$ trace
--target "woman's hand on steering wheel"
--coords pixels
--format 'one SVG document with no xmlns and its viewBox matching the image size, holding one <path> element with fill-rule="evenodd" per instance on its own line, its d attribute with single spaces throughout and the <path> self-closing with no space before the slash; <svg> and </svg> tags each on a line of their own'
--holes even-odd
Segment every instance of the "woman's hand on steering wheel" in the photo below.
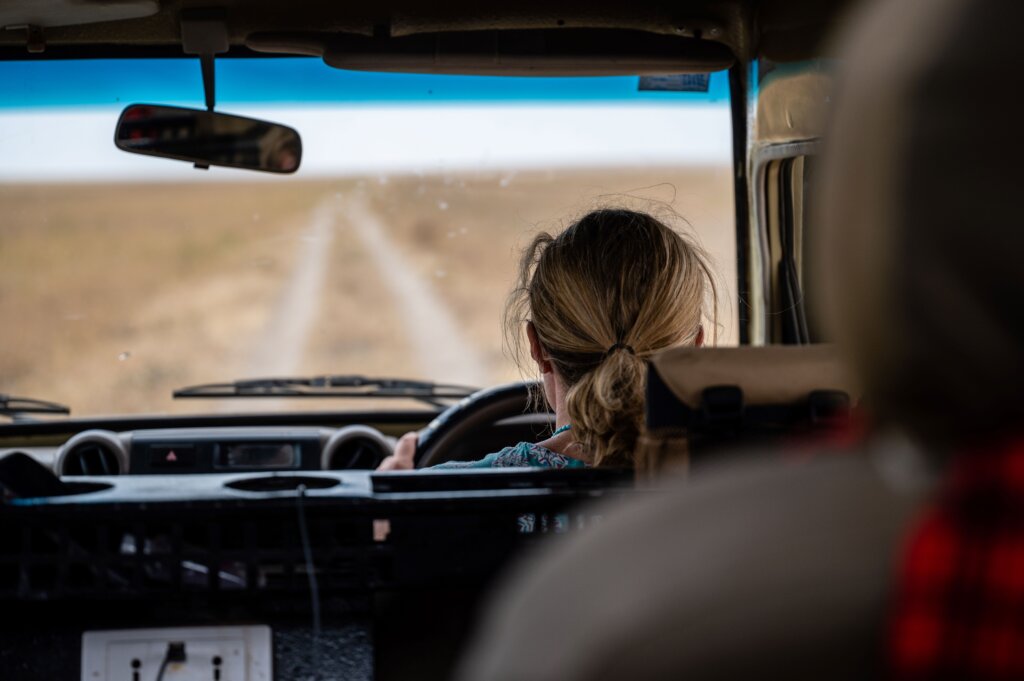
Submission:
<svg viewBox="0 0 1024 681">
<path fill-rule="evenodd" d="M 405 434 L 398 441 L 392 454 L 384 459 L 378 467 L 378 471 L 414 470 L 415 466 L 415 456 L 418 440 L 418 433 L 414 431 Z"/>
</svg>

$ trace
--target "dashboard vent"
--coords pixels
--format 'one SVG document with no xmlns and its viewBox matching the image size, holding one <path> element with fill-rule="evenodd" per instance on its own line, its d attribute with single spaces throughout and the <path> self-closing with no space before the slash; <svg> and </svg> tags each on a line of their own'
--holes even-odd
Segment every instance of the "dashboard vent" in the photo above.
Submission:
<svg viewBox="0 0 1024 681">
<path fill-rule="evenodd" d="M 86 442 L 75 446 L 66 454 L 63 464 L 61 474 L 69 476 L 98 475 L 119 475 L 121 471 L 118 457 L 108 446 L 95 442 Z"/>
<path fill-rule="evenodd" d="M 362 469 L 371 470 L 376 468 L 384 458 L 390 454 L 379 442 L 369 437 L 356 435 L 345 439 L 337 444 L 330 456 L 328 470 L 355 470 Z"/>
</svg>

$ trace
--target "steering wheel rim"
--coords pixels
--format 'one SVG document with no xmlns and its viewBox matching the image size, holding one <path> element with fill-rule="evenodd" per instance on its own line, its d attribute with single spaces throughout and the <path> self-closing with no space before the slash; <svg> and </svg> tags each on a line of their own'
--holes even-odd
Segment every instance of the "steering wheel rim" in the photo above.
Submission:
<svg viewBox="0 0 1024 681">
<path fill-rule="evenodd" d="M 416 468 L 423 468 L 446 462 L 450 459 L 445 456 L 454 444 L 464 439 L 475 430 L 505 418 L 528 413 L 532 398 L 532 390 L 537 384 L 533 382 L 517 382 L 480 390 L 449 407 L 418 433 L 418 440 L 415 458 Z"/>
</svg>

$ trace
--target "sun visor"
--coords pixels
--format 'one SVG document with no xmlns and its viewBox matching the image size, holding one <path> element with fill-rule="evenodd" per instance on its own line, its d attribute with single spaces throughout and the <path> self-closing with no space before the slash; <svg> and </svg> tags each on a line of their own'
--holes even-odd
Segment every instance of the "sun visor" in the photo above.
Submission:
<svg viewBox="0 0 1024 681">
<path fill-rule="evenodd" d="M 7 28 L 30 26 L 43 28 L 80 25 L 140 18 L 155 15 L 159 10 L 158 0 L 6 0 L 0 4 L 0 27 Z"/>
<path fill-rule="evenodd" d="M 649 75 L 714 72 L 729 68 L 734 60 L 731 50 L 721 43 L 698 38 L 663 35 L 645 31 L 606 29 L 539 29 L 535 30 L 497 30 L 429 33 L 394 37 L 373 37 L 355 34 L 257 33 L 247 37 L 246 45 L 254 51 L 321 56 L 328 65 L 339 69 L 412 73 L 495 75 L 577 76 L 588 75 Z"/>
</svg>

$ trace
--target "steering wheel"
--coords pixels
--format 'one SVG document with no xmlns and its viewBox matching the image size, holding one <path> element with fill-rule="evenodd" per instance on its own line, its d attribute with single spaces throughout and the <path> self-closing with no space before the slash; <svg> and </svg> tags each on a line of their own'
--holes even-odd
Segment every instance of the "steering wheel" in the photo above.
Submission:
<svg viewBox="0 0 1024 681">
<path fill-rule="evenodd" d="M 531 389 L 535 389 L 536 383 L 518 382 L 481 390 L 461 400 L 444 411 L 423 429 L 419 432 L 415 459 L 417 469 L 443 463 L 449 460 L 453 445 L 473 435 L 475 431 L 486 427 L 502 419 L 527 413 L 531 403 Z"/>
</svg>

